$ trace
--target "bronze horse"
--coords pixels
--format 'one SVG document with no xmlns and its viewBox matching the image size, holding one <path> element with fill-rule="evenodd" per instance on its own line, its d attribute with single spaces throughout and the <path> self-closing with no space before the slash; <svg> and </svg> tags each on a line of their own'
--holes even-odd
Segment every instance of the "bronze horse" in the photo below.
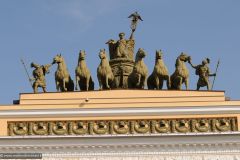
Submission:
<svg viewBox="0 0 240 160">
<path fill-rule="evenodd" d="M 57 91 L 61 91 L 60 90 L 63 92 L 64 91 L 73 91 L 74 89 L 74 83 L 70 76 L 69 71 L 68 73 L 67 67 L 65 63 L 64 58 L 60 55 L 62 54 L 55 56 L 53 60 L 52 64 L 56 64 L 57 62 L 58 66 L 57 71 L 55 73 L 55 79 L 56 87 Z"/>
<path fill-rule="evenodd" d="M 86 63 L 85 59 L 86 55 L 85 51 L 83 51 L 81 50 L 79 54 L 78 63 L 78 64 L 75 70 L 75 78 L 76 80 L 75 89 L 78 90 L 78 84 L 80 88 L 80 90 L 84 91 L 93 90 L 94 90 L 94 83 L 92 79 L 90 71 L 87 66 Z"/>
<path fill-rule="evenodd" d="M 175 72 L 171 75 L 170 80 L 171 78 L 171 89 L 180 90 L 182 89 L 182 84 L 185 83 L 186 89 L 187 91 L 188 89 L 189 75 L 189 71 L 186 66 L 185 64 L 187 61 L 188 63 L 191 58 L 191 57 L 186 54 L 182 52 L 180 55 L 180 56 L 177 57 L 175 65 Z"/>
<path fill-rule="evenodd" d="M 162 56 L 163 58 L 163 54 L 161 50 L 157 51 L 156 50 L 155 65 L 152 74 L 148 77 L 147 81 L 148 89 L 162 89 L 163 85 L 163 83 L 166 79 L 167 83 L 167 88 L 170 89 L 171 85 L 170 78 L 167 67 L 165 65 Z"/>
<path fill-rule="evenodd" d="M 99 83 L 99 90 L 105 89 L 109 89 L 113 88 L 114 76 L 108 60 L 107 57 L 105 49 L 101 49 L 99 53 L 99 57 L 101 60 L 101 61 L 97 69 L 97 75 Z"/>
<path fill-rule="evenodd" d="M 128 88 L 139 89 L 144 89 L 144 88 L 148 74 L 148 69 L 143 60 L 147 53 L 141 48 L 139 48 L 138 52 L 137 52 L 133 69 L 132 73 L 129 75 L 128 80 Z"/>
</svg>

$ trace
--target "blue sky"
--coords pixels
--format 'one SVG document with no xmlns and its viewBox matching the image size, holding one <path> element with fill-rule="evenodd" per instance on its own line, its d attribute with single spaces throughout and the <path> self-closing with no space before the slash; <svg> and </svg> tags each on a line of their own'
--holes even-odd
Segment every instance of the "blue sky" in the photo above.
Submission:
<svg viewBox="0 0 240 160">
<path fill-rule="evenodd" d="M 155 52 L 156 49 L 162 49 L 164 53 L 164 59 L 171 75 L 174 70 L 174 65 L 176 57 L 183 51 L 192 56 L 192 63 L 199 64 L 204 58 L 209 57 L 211 60 L 210 68 L 214 72 L 218 59 L 221 61 L 218 74 L 216 78 L 214 89 L 219 90 L 226 90 L 226 95 L 234 99 L 240 99 L 240 78 L 239 74 L 240 52 L 240 0 L 180 0 L 131 0 L 29 0 L 0 0 L 0 71 L 1 75 L 0 84 L 0 104 L 11 104 L 13 99 L 18 99 L 19 93 L 32 92 L 32 91 L 20 60 L 23 57 L 30 73 L 32 72 L 30 65 L 31 62 L 42 64 L 52 63 L 53 57 L 60 52 L 65 59 L 72 78 L 74 78 L 74 71 L 77 64 L 78 54 L 80 49 L 86 50 L 87 58 L 87 63 L 96 85 L 96 89 L 98 89 L 98 82 L 96 76 L 96 70 L 99 63 L 98 53 L 101 48 L 108 49 L 105 42 L 110 39 L 118 39 L 118 33 L 125 32 L 127 37 L 130 35 L 130 21 L 127 17 L 134 11 L 138 11 L 141 15 L 144 21 L 139 24 L 135 34 L 136 45 L 135 52 L 140 47 L 145 49 L 148 54 L 145 61 L 151 74 L 153 68 Z M 47 90 L 52 92 L 56 91 L 54 79 L 54 73 L 57 66 L 52 66 L 50 74 L 46 76 L 47 82 Z M 190 72 L 190 89 L 196 89 L 197 77 L 194 70 L 188 65 Z"/>
</svg>

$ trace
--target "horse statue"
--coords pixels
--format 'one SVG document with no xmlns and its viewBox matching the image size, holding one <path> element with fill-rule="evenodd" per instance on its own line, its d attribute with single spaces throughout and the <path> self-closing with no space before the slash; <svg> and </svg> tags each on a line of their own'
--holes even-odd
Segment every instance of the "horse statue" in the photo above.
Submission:
<svg viewBox="0 0 240 160">
<path fill-rule="evenodd" d="M 143 48 L 139 48 L 138 52 L 137 52 L 133 69 L 132 73 L 129 75 L 128 80 L 128 88 L 133 88 L 144 89 L 145 83 L 147 78 L 148 72 L 147 66 L 144 63 L 143 59 L 146 55 L 146 53 Z"/>
<path fill-rule="evenodd" d="M 91 74 L 86 64 L 85 59 L 86 54 L 85 51 L 80 50 L 82 51 L 79 52 L 78 65 L 75 70 L 75 78 L 76 82 L 75 89 L 78 90 L 78 84 L 80 88 L 80 90 L 84 91 L 93 90 L 94 90 L 94 83 L 92 79 Z"/>
<path fill-rule="evenodd" d="M 101 61 L 97 69 L 97 75 L 99 83 L 99 90 L 106 89 L 111 89 L 113 87 L 114 77 L 113 73 L 108 60 L 107 57 L 105 49 L 101 49 L 99 53 L 99 57 L 101 60 Z"/>
<path fill-rule="evenodd" d="M 156 50 L 155 65 L 152 74 L 148 77 L 147 82 L 148 89 L 162 89 L 164 80 L 168 81 L 167 82 L 167 88 L 170 89 L 171 85 L 170 78 L 167 67 L 165 65 L 162 56 L 163 58 L 163 54 L 161 50 L 157 51 Z"/>
<path fill-rule="evenodd" d="M 68 73 L 67 67 L 65 63 L 64 59 L 61 55 L 60 53 L 60 55 L 56 55 L 53 60 L 52 64 L 56 64 L 56 62 L 58 66 L 56 71 L 55 74 L 55 78 L 56 88 L 58 92 L 59 90 L 63 92 L 64 91 L 73 91 L 74 89 L 74 83 L 70 76 L 69 71 Z"/>
<path fill-rule="evenodd" d="M 182 84 L 185 83 L 186 89 L 187 91 L 188 89 L 188 83 L 189 75 L 189 71 L 186 66 L 185 63 L 190 61 L 191 57 L 186 54 L 182 52 L 180 55 L 180 56 L 177 57 L 175 65 L 175 72 L 171 75 L 170 80 L 171 78 L 171 89 L 180 90 L 182 89 Z"/>
</svg>

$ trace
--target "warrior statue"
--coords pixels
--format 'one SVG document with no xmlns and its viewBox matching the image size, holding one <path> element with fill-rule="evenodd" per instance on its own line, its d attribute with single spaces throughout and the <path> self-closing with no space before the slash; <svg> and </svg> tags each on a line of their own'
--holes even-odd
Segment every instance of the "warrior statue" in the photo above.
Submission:
<svg viewBox="0 0 240 160">
<path fill-rule="evenodd" d="M 210 68 L 209 70 L 208 64 L 210 63 L 210 59 L 207 58 L 201 62 L 203 63 L 199 65 L 193 65 L 190 58 L 189 62 L 190 64 L 195 70 L 196 68 L 195 74 L 199 76 L 199 78 L 197 84 L 197 90 L 201 89 L 200 88 L 200 87 L 204 87 L 207 86 L 207 90 L 210 90 L 211 89 L 209 80 L 209 76 L 216 76 L 216 73 L 212 74 L 210 72 Z"/>
<path fill-rule="evenodd" d="M 32 62 L 31 65 L 32 68 L 35 68 L 32 73 L 33 74 L 33 78 L 31 78 L 31 81 L 35 81 L 34 82 L 32 86 L 35 94 L 36 93 L 38 92 L 38 87 L 41 87 L 43 90 L 43 92 L 46 92 L 46 85 L 45 74 L 49 73 L 49 69 L 51 66 L 51 64 L 43 65 L 41 65 L 41 66 L 37 64 Z"/>
</svg>

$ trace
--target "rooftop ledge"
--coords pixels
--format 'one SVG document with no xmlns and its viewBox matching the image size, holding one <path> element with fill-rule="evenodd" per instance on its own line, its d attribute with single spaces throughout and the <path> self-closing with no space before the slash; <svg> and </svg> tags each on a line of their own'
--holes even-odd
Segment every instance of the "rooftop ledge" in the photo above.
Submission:
<svg viewBox="0 0 240 160">
<path fill-rule="evenodd" d="M 91 91 L 64 92 L 59 92 L 37 93 L 38 94 L 30 93 L 20 93 L 19 104 L 15 105 L 9 105 L 1 106 L 0 110 L 13 109 L 58 109 L 81 108 L 126 108 L 159 107 L 170 107 L 207 106 L 240 106 L 240 101 L 232 101 L 226 100 L 225 93 L 224 91 L 211 91 L 181 90 L 138 90 L 120 89 L 115 90 Z"/>
</svg>

